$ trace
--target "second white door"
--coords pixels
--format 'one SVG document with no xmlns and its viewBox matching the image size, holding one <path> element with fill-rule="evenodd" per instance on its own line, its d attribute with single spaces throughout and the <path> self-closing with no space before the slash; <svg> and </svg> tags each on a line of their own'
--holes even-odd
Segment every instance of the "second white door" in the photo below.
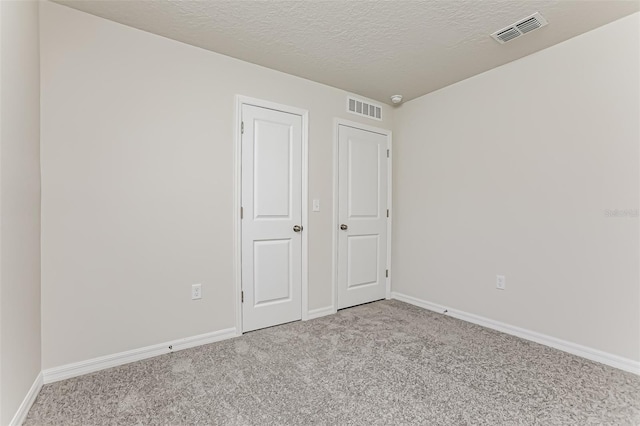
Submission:
<svg viewBox="0 0 640 426">
<path fill-rule="evenodd" d="M 301 319 L 302 243 L 302 116 L 250 105 L 242 105 L 242 207 L 243 211 L 242 228 L 242 289 L 243 295 L 242 312 L 243 332 L 271 326 Z"/>
<path fill-rule="evenodd" d="M 388 169 L 387 154 L 387 136 L 382 134 L 343 125 L 338 126 L 338 161 L 339 167 L 338 178 L 339 202 L 338 209 L 338 309 L 386 298 L 387 223 L 387 193 L 388 189 L 387 176 Z"/>
</svg>

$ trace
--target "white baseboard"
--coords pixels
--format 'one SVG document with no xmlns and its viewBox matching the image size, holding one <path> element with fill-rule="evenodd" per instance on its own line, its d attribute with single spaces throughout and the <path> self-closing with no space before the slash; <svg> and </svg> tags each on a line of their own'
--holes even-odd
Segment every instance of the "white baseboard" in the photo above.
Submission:
<svg viewBox="0 0 640 426">
<path fill-rule="evenodd" d="M 181 350 L 232 338 L 237 336 L 235 328 L 230 328 L 217 331 L 150 346 L 91 359 L 48 369 L 43 371 L 43 380 L 45 384 L 67 379 L 113 367 Z"/>
<path fill-rule="evenodd" d="M 309 320 L 333 314 L 337 313 L 336 309 L 332 306 L 328 306 L 328 307 L 310 310 L 308 313 L 308 318 Z"/>
<path fill-rule="evenodd" d="M 484 317 L 447 307 L 400 293 L 392 292 L 392 298 L 439 313 L 447 315 L 488 328 L 512 335 L 541 344 L 619 369 L 639 375 L 640 375 L 640 362 L 571 342 L 497 321 Z"/>
<path fill-rule="evenodd" d="M 41 371 L 37 376 L 35 380 L 17 411 L 12 420 L 10 421 L 9 426 L 20 426 L 26 419 L 28 413 L 43 385 L 43 375 Z"/>
<path fill-rule="evenodd" d="M 417 306 L 428 310 L 443 314 L 447 310 L 444 306 L 436 304 L 406 295 L 401 293 L 395 292 L 391 292 L 391 298 Z"/>
</svg>

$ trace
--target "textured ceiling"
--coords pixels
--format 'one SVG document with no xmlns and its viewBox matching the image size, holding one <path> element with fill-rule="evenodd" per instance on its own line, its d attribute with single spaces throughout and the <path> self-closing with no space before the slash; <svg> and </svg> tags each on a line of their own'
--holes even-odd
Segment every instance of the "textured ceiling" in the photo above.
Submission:
<svg viewBox="0 0 640 426">
<path fill-rule="evenodd" d="M 470 1 L 361 1 L 259 1 L 91 0 L 56 0 L 61 4 L 140 29 L 250 62 L 336 87 L 386 103 L 392 94 L 403 94 L 406 101 L 545 48 L 639 10 L 640 1 L 545 1 L 541 0 L 515 1 L 478 0 Z M 549 21 L 548 26 L 503 45 L 490 38 L 489 34 L 537 11 Z"/>
</svg>

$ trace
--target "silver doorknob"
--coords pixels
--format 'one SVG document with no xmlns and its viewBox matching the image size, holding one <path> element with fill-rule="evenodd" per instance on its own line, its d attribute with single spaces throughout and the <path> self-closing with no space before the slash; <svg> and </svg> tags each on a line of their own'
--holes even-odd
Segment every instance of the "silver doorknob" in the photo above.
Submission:
<svg viewBox="0 0 640 426">
<path fill-rule="evenodd" d="M 345 224 L 341 224 L 340 227 L 341 230 L 347 230 L 348 228 L 349 227 Z"/>
<path fill-rule="evenodd" d="M 301 232 L 303 228 L 303 227 L 298 225 L 294 225 L 293 228 L 294 232 Z"/>
</svg>

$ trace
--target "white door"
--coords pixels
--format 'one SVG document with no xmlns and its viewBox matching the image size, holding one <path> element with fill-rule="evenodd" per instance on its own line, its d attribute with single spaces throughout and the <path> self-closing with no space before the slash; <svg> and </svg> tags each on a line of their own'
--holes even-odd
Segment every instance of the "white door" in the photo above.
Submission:
<svg viewBox="0 0 640 426">
<path fill-rule="evenodd" d="M 338 177 L 339 197 L 338 215 L 339 219 L 338 242 L 338 309 L 344 308 L 385 298 L 386 294 L 387 222 L 387 148 L 387 135 L 380 134 L 339 124 L 338 152 L 339 173 Z"/>
<path fill-rule="evenodd" d="M 242 226 L 242 314 L 243 332 L 271 326 L 301 319 L 302 240 L 301 236 L 302 196 L 302 116 L 249 105 L 242 105 L 242 207 L 243 211 Z"/>
</svg>

